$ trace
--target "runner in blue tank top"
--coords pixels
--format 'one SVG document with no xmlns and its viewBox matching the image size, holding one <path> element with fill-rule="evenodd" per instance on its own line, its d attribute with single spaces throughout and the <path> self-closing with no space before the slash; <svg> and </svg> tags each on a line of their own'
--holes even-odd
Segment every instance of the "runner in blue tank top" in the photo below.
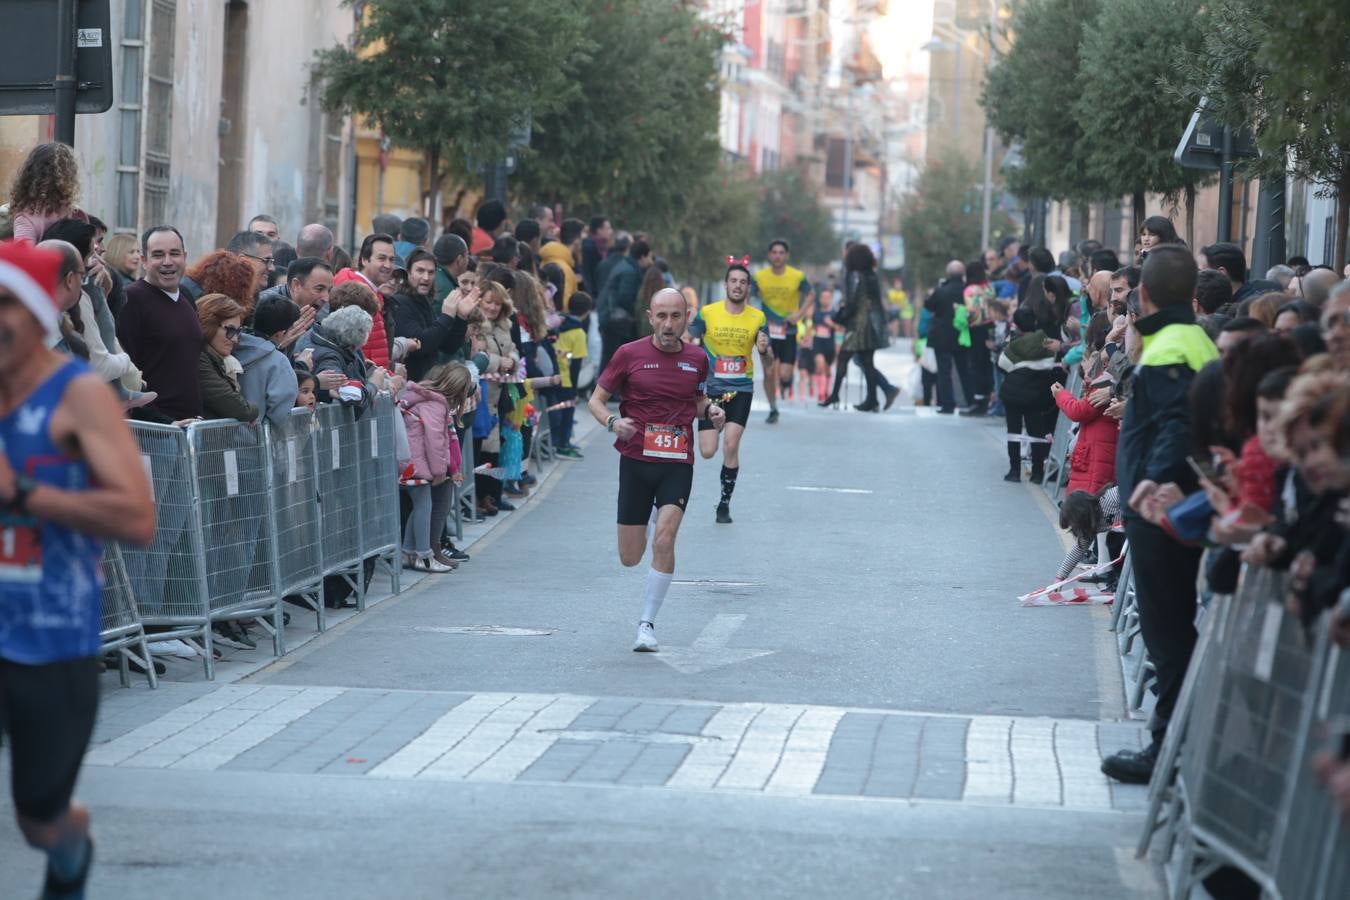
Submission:
<svg viewBox="0 0 1350 900">
<path fill-rule="evenodd" d="M 12 756 L 12 787 L 18 823 L 29 844 L 47 855 L 44 898 L 82 897 L 92 857 L 88 811 L 69 802 L 94 723 L 98 697 L 101 572 L 101 538 L 148 543 L 154 534 L 154 507 L 136 446 L 113 391 L 83 364 L 54 351 L 47 343 L 58 334 L 59 298 L 77 297 L 84 266 L 75 248 L 58 241 L 52 248 L 0 243 L 0 529 L 0 724 Z"/>
</svg>

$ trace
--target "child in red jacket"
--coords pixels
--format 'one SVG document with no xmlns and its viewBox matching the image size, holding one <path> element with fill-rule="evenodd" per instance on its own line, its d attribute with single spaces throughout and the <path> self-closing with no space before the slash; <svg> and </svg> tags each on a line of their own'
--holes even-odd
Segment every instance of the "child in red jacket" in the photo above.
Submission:
<svg viewBox="0 0 1350 900">
<path fill-rule="evenodd" d="M 1060 384 L 1056 383 L 1051 388 L 1057 407 L 1071 420 L 1080 424 L 1076 445 L 1069 460 L 1070 474 L 1066 492 L 1081 491 L 1094 495 L 1104 486 L 1115 481 L 1115 466 L 1116 448 L 1119 436 L 1119 421 L 1105 415 L 1105 406 L 1098 406 L 1083 398 L 1076 398 Z M 1092 390 L 1111 384 L 1110 375 L 1104 372 L 1083 392 L 1090 397 Z"/>
</svg>

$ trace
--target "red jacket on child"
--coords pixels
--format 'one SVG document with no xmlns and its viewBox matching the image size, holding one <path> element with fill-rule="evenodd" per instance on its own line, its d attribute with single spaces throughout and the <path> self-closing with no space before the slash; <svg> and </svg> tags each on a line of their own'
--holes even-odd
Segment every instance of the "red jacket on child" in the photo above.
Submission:
<svg viewBox="0 0 1350 900">
<path fill-rule="evenodd" d="M 1069 390 L 1061 390 L 1055 396 L 1055 401 L 1061 411 L 1071 420 L 1080 423 L 1077 443 L 1069 460 L 1070 474 L 1067 491 L 1081 490 L 1094 493 L 1115 480 L 1115 467 L 1116 449 L 1119 437 L 1119 421 L 1104 415 L 1104 409 L 1095 406 L 1087 400 L 1074 397 Z"/>
</svg>

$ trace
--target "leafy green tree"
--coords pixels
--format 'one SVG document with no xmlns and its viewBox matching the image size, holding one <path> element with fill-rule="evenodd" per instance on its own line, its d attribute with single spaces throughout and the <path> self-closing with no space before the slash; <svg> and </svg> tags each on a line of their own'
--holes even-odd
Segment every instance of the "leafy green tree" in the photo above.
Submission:
<svg viewBox="0 0 1350 900">
<path fill-rule="evenodd" d="M 691 0 L 577 0 L 587 22 L 586 34 L 596 47 L 585 61 L 575 61 L 566 52 L 548 61 L 575 71 L 574 93 L 569 101 L 536 113 L 533 138 L 512 184 L 522 198 L 564 201 L 571 207 L 604 214 L 631 227 L 652 231 L 658 238 L 682 218 L 690 190 L 704 177 L 719 178 L 720 149 L 717 136 L 719 105 L 719 54 L 728 36 L 699 15 L 699 5 Z"/>
<path fill-rule="evenodd" d="M 1347 236 L 1350 231 L 1350 105 L 1345 102 L 1345 85 L 1350 82 L 1350 55 L 1346 54 L 1345 35 L 1350 33 L 1350 7 L 1341 0 L 1286 0 L 1278 4 L 1262 0 L 1210 0 L 1192 26 L 1205 36 L 1199 49 L 1182 55 L 1176 65 L 1172 87 L 1194 104 L 1204 95 L 1209 110 L 1231 127 L 1251 126 L 1262 157 L 1248 164 L 1251 175 L 1280 178 L 1286 173 L 1321 184 L 1337 196 L 1335 267 L 1345 265 Z"/>
<path fill-rule="evenodd" d="M 686 184 L 686 190 L 661 217 L 660 225 L 652 230 L 656 251 L 667 259 L 677 277 L 682 280 L 718 280 L 725 274 L 725 257 L 730 254 L 753 253 L 759 229 L 757 185 L 739 168 L 725 163 Z"/>
<path fill-rule="evenodd" d="M 1087 133 L 1071 113 L 1080 80 L 1080 46 L 1085 28 L 1093 21 L 1102 5 L 1102 0 L 1029 0 L 1016 6 L 1009 28 L 1014 37 L 1010 50 L 997 61 L 987 76 L 981 101 L 989 121 L 1006 143 L 1019 142 L 1025 166 L 1007 175 L 1010 189 L 1022 197 L 1046 197 L 1078 203 L 1092 202 L 1110 193 L 1109 187 L 1088 168 L 1085 159 L 1089 142 L 1103 139 L 1100 135 Z"/>
<path fill-rule="evenodd" d="M 800 170 L 786 169 L 762 174 L 757 181 L 758 239 L 751 251 L 757 259 L 763 257 L 770 242 L 776 239 L 787 240 L 792 249 L 792 258 L 796 263 L 823 264 L 836 259 L 842 243 L 834 231 L 830 212 L 820 201 L 813 187 Z"/>
<path fill-rule="evenodd" d="M 330 47 L 315 54 L 314 73 L 323 85 L 323 101 L 330 110 L 364 115 L 396 143 L 428 152 L 433 191 L 441 153 L 453 144 L 461 160 L 491 161 L 506 155 L 511 135 L 532 115 L 536 120 L 562 110 L 581 95 L 571 70 L 588 65 L 592 47 L 578 0 L 496 0 L 491 4 L 470 0 L 365 0 L 363 20 L 356 27 L 351 45 Z"/>
<path fill-rule="evenodd" d="M 1082 163 L 1090 180 L 1103 184 L 1111 196 L 1132 195 L 1135 215 L 1134 232 L 1143 223 L 1145 192 L 1161 193 L 1174 203 L 1185 198 L 1187 241 L 1193 243 L 1194 198 L 1197 186 L 1208 177 L 1203 173 L 1180 167 L 1173 158 L 1174 149 L 1195 105 L 1158 85 L 1167 61 L 1200 48 L 1204 37 L 1194 24 L 1202 6 L 1200 0 L 1132 0 L 1120 3 L 1105 3 L 1083 36 L 1079 57 L 1092 62 L 1079 72 L 1077 101 L 1072 116 L 1088 138 L 1082 148 Z"/>
<path fill-rule="evenodd" d="M 901 233 L 904 240 L 906 269 L 919 286 L 936 283 L 949 259 L 971 259 L 980 252 L 981 216 L 980 175 L 975 165 L 963 155 L 958 154 L 928 164 L 920 174 L 915 191 L 906 198 L 901 209 Z M 1013 226 L 1006 213 L 995 209 L 990 227 L 994 234 L 1009 233 Z"/>
</svg>

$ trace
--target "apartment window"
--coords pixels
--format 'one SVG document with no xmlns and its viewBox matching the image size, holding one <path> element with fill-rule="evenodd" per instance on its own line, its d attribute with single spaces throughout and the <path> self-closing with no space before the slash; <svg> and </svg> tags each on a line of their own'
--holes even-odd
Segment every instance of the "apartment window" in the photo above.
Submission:
<svg viewBox="0 0 1350 900">
<path fill-rule="evenodd" d="M 168 217 L 168 198 L 171 161 L 174 42 L 176 30 L 176 0 L 153 0 L 149 26 L 145 115 L 145 139 L 142 220 L 149 225 L 164 223 Z"/>
<path fill-rule="evenodd" d="M 139 232 L 139 189 L 141 154 L 142 91 L 144 78 L 144 0 L 127 0 L 122 24 L 120 85 L 118 90 L 119 142 L 117 161 L 117 194 L 113 228 L 117 231 Z"/>
</svg>

